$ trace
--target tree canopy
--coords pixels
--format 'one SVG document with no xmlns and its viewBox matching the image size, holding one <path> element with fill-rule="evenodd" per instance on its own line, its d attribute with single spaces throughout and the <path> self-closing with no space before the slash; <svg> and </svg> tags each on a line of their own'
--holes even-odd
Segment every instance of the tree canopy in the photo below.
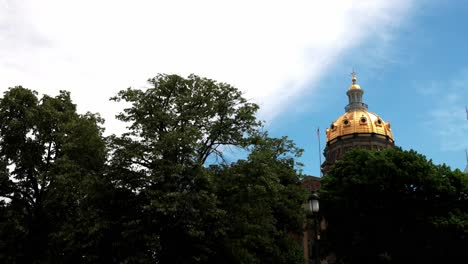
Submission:
<svg viewBox="0 0 468 264">
<path fill-rule="evenodd" d="M 270 138 L 255 116 L 258 106 L 246 100 L 238 89 L 230 85 L 194 75 L 184 78 L 177 75 L 160 74 L 148 80 L 149 87 L 142 89 L 127 88 L 111 99 L 128 105 L 116 118 L 128 124 L 127 133 L 103 137 L 102 120 L 97 114 L 78 114 L 68 92 L 63 91 L 56 97 L 45 95 L 39 98 L 37 93 L 22 87 L 10 88 L 0 100 L 0 256 L 1 263 L 286 263 L 302 263 L 300 244 L 292 240 L 291 234 L 300 232 L 305 217 L 302 206 L 306 192 L 299 187 L 300 175 L 295 158 L 302 152 L 288 138 Z M 228 165 L 222 152 L 228 147 L 243 148 L 249 156 Z"/>
<path fill-rule="evenodd" d="M 412 259 L 422 263 L 438 260 L 442 262 L 462 256 L 467 256 L 468 240 L 468 176 L 457 169 L 453 171 L 445 165 L 435 165 L 429 160 L 414 151 L 403 151 L 399 149 L 389 149 L 382 151 L 370 151 L 358 149 L 346 154 L 344 158 L 336 163 L 327 176 L 323 177 L 321 195 L 323 212 L 328 221 L 327 239 L 329 244 L 329 250 L 335 251 L 346 263 L 401 263 Z"/>
<path fill-rule="evenodd" d="M 293 142 L 285 137 L 281 138 L 270 138 L 264 133 L 254 138 L 255 143 L 247 160 L 242 160 L 230 165 L 214 166 L 210 168 L 214 173 L 216 192 L 220 202 L 220 206 L 225 212 L 225 234 L 222 238 L 224 251 L 230 252 L 228 257 L 223 256 L 223 263 L 303 263 L 303 255 L 298 248 L 298 243 L 293 240 L 292 234 L 300 234 L 305 220 L 302 204 L 306 199 L 306 192 L 298 183 L 298 175 L 295 169 L 296 164 L 295 158 L 301 154 L 302 150 L 296 147 Z"/>
<path fill-rule="evenodd" d="M 71 102 L 69 93 L 62 90 L 56 98 L 45 95 L 38 99 L 37 93 L 19 86 L 8 90 L 0 101 L 0 178 L 1 216 L 0 231 L 2 235 L 0 245 L 2 262 L 10 262 L 38 263 L 47 259 L 47 255 L 52 254 L 68 239 L 61 234 L 67 224 L 65 219 L 75 217 L 75 210 L 83 196 L 80 186 L 103 169 L 105 158 L 105 145 L 101 135 L 102 130 L 99 125 L 100 117 L 89 113 L 84 115 L 77 114 L 75 105 Z"/>
<path fill-rule="evenodd" d="M 62 91 L 56 96 L 42 95 L 20 86 L 9 88 L 0 99 L 0 262 L 5 263 L 303 263 L 301 244 L 293 239 L 294 234 L 301 234 L 306 218 L 303 206 L 308 194 L 300 185 L 300 164 L 296 161 L 302 152 L 288 137 L 271 138 L 256 117 L 258 106 L 246 100 L 238 89 L 228 84 L 193 75 L 186 78 L 176 75 L 160 74 L 148 80 L 149 87 L 142 89 L 127 88 L 110 99 L 128 106 L 116 118 L 128 124 L 127 131 L 120 135 L 103 136 L 103 121 L 97 113 L 78 114 L 69 92 Z M 399 263 L 414 257 L 418 262 L 447 259 L 451 256 L 466 256 L 465 249 L 468 245 L 468 175 L 443 165 L 435 165 L 417 152 L 389 149 L 380 152 L 353 150 L 340 160 L 322 180 L 321 209 L 328 222 L 328 231 L 323 235 L 322 248 L 336 252 L 344 263 L 380 262 Z M 240 148 L 248 155 L 229 164 L 224 153 L 227 148 Z"/>
<path fill-rule="evenodd" d="M 258 106 L 247 101 L 237 89 L 227 84 L 192 75 L 185 79 L 179 76 L 161 74 L 149 80 L 150 87 L 146 90 L 130 89 L 121 91 L 113 100 L 129 102 L 131 106 L 118 115 L 119 119 L 129 123 L 129 132 L 121 136 L 111 138 L 110 176 L 118 183 L 115 187 L 127 190 L 138 200 L 144 228 L 146 236 L 143 244 L 148 247 L 145 256 L 149 261 L 164 263 L 218 262 L 249 263 L 254 260 L 261 263 L 266 257 L 280 263 L 284 262 L 284 250 L 273 256 L 258 254 L 260 249 L 275 248 L 274 242 L 279 239 L 278 232 L 288 232 L 277 217 L 283 216 L 272 210 L 267 210 L 279 199 L 290 206 L 293 202 L 292 212 L 301 215 L 301 195 L 276 197 L 265 189 L 267 184 L 274 188 L 296 188 L 299 178 L 292 164 L 281 163 L 288 174 L 281 175 L 265 166 L 253 172 L 253 162 L 243 162 L 206 168 L 204 165 L 210 155 L 223 160 L 222 147 L 231 146 L 246 148 L 253 145 L 255 149 L 250 157 L 258 152 L 261 144 L 264 153 L 275 147 L 267 136 L 258 132 L 261 124 L 255 117 Z M 237 199 L 238 193 L 228 190 L 235 187 L 239 192 L 241 183 L 263 187 L 267 193 L 252 192 L 249 198 Z M 247 240 L 233 242 L 229 237 L 242 235 L 259 236 L 270 243 L 260 244 L 251 249 L 247 249 Z M 286 139 L 281 139 L 285 145 L 277 155 L 264 160 L 266 166 L 280 162 L 280 155 L 296 150 Z M 266 208 L 250 208 L 249 204 L 262 194 Z M 247 222 L 234 226 L 232 220 L 233 213 L 238 214 Z M 262 227 L 272 226 L 275 233 L 261 232 Z M 229 201 L 235 202 L 243 208 L 235 211 L 236 206 L 225 203 Z M 264 214 L 263 218 L 251 218 L 248 214 Z M 261 177 L 271 177 L 268 181 L 259 181 Z M 233 174 L 237 177 L 234 183 L 229 176 Z M 297 229 L 300 223 L 290 223 Z M 247 231 L 239 229 L 251 226 Z M 281 181 L 285 176 L 291 179 Z"/>
</svg>

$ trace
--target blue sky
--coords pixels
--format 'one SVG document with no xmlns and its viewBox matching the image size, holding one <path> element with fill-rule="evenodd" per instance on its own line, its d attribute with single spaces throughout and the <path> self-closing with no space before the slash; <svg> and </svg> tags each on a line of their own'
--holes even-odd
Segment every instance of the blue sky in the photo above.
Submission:
<svg viewBox="0 0 468 264">
<path fill-rule="evenodd" d="M 287 135 L 305 150 L 302 160 L 305 174 L 319 175 L 316 129 L 321 128 L 322 150 L 325 144 L 325 129 L 336 118 L 342 114 L 347 103 L 346 90 L 350 84 L 350 73 L 353 68 L 358 72 L 358 82 L 365 91 L 364 100 L 372 111 L 391 123 L 397 145 L 405 149 L 414 149 L 438 163 L 446 163 L 452 167 L 463 169 L 466 164 L 463 148 L 468 147 L 468 124 L 464 108 L 468 103 L 468 1 L 357 0 L 353 1 L 336 0 L 320 1 L 301 0 L 281 1 L 227 1 L 211 0 L 135 1 L 103 0 L 99 1 L 27 0 L 22 1 L 0 0 L 0 92 L 18 84 L 53 96 L 61 89 L 70 90 L 79 111 L 99 112 L 106 120 L 106 133 L 121 133 L 126 126 L 115 120 L 114 116 L 123 106 L 107 100 L 121 90 L 130 86 L 140 88 L 145 86 L 145 80 L 159 73 L 196 74 L 232 84 L 245 92 L 246 97 L 261 105 L 260 118 L 266 121 L 266 127 L 273 136 Z"/>
<path fill-rule="evenodd" d="M 287 134 L 306 150 L 302 159 L 305 164 L 304 173 L 318 175 L 318 149 L 315 129 L 320 125 L 322 149 L 325 145 L 324 130 L 332 121 L 344 112 L 343 108 L 347 103 L 346 89 L 350 84 L 350 76 L 345 74 L 354 67 L 358 73 L 358 82 L 365 91 L 364 100 L 369 106 L 369 110 L 378 114 L 385 120 L 390 121 L 397 145 L 405 149 L 413 149 L 424 155 L 438 164 L 445 163 L 454 168 L 464 169 L 466 162 L 464 148 L 468 146 L 468 122 L 464 108 L 468 103 L 468 30 L 464 25 L 468 25 L 468 1 L 441 1 L 415 4 L 401 23 L 391 30 L 389 39 L 385 41 L 371 35 L 364 43 L 345 52 L 341 58 L 315 85 L 322 87 L 319 91 L 306 92 L 296 104 L 303 109 L 286 111 L 276 118 L 270 129 L 274 135 Z"/>
</svg>

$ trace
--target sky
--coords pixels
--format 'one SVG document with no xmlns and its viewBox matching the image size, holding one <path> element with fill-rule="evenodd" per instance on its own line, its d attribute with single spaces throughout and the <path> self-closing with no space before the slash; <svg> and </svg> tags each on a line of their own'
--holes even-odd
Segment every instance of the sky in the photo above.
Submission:
<svg viewBox="0 0 468 264">
<path fill-rule="evenodd" d="M 100 113 L 105 119 L 106 134 L 122 133 L 126 126 L 113 117 L 124 107 L 108 99 L 126 87 L 145 88 L 147 79 L 161 73 L 188 75 L 192 73 L 231 84 L 245 93 L 245 97 L 261 106 L 258 116 L 272 136 L 288 136 L 306 151 L 300 160 L 305 174 L 319 175 L 319 147 L 316 131 L 320 128 L 320 152 L 325 146 L 325 128 L 343 113 L 347 100 L 346 91 L 351 82 L 350 72 L 356 71 L 359 85 L 365 90 L 364 99 L 370 110 L 390 122 L 396 143 L 404 149 L 414 149 L 438 164 L 445 163 L 453 168 L 465 169 L 466 161 L 464 149 L 468 147 L 468 122 L 465 107 L 468 101 L 468 0 L 439 1 L 387 0 L 267 1 L 176 0 L 168 1 L 130 1 L 0 0 L 0 93 L 18 84 L 43 94 L 56 95 L 59 90 L 69 90 L 81 113 L 88 111 Z M 228 153 L 234 162 L 235 154 Z"/>
</svg>

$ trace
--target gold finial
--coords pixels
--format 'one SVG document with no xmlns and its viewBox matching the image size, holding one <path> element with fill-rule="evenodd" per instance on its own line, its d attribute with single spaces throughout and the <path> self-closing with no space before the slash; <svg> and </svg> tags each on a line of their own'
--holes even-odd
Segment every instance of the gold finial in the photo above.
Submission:
<svg viewBox="0 0 468 264">
<path fill-rule="evenodd" d="M 352 83 L 350 87 L 349 86 L 349 90 L 360 89 L 361 89 L 359 85 L 357 84 L 356 83 L 357 79 L 356 77 L 357 73 L 354 70 L 354 68 L 351 74 L 352 78 Z"/>
<path fill-rule="evenodd" d="M 356 77 L 357 73 L 353 70 L 351 74 L 352 78 L 353 85 L 354 84 L 356 84 L 357 78 Z"/>
</svg>

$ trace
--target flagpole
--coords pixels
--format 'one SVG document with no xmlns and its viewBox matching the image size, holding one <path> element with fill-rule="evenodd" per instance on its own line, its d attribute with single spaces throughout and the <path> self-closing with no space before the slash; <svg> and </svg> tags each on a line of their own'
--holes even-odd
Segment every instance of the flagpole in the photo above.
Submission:
<svg viewBox="0 0 468 264">
<path fill-rule="evenodd" d="M 467 163 L 468 166 L 468 152 L 466 148 L 465 147 L 465 151 Z"/>
<path fill-rule="evenodd" d="M 321 157 L 321 151 L 320 136 L 320 131 L 318 126 L 317 130 L 318 144 L 318 150 L 319 162 L 319 166 L 320 176 L 324 176 L 322 175 L 321 164 L 322 166 Z"/>
<path fill-rule="evenodd" d="M 465 105 L 466 114 L 466 118 L 468 121 L 468 107 L 466 106 Z"/>
</svg>

